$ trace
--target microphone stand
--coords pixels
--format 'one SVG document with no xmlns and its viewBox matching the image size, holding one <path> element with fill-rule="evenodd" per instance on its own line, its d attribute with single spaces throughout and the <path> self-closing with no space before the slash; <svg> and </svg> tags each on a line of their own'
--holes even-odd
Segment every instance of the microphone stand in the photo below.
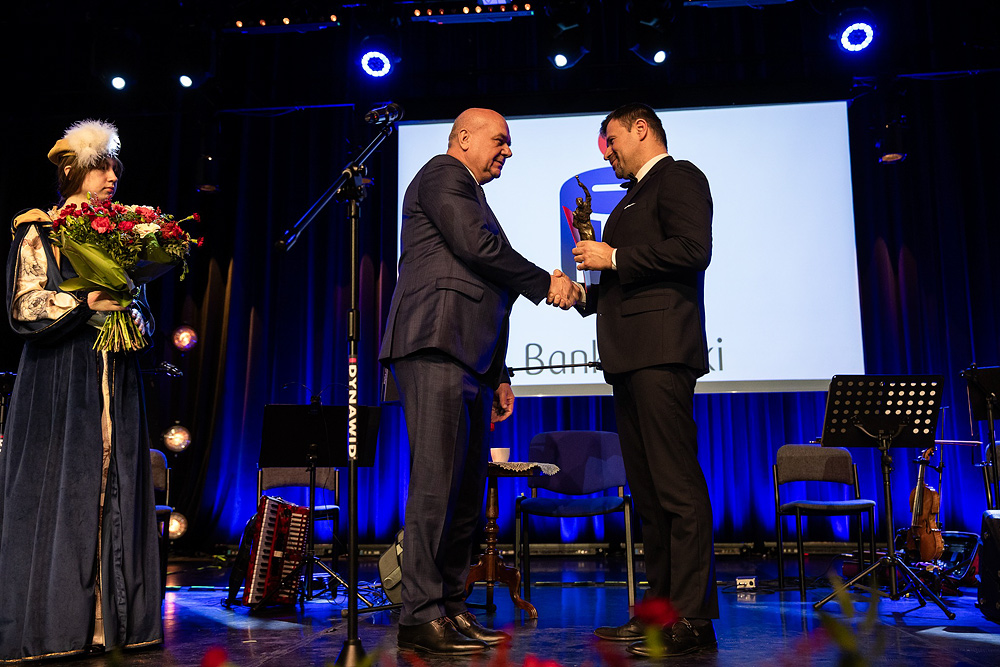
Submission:
<svg viewBox="0 0 1000 667">
<path fill-rule="evenodd" d="M 970 386 L 974 386 L 980 393 L 985 401 L 985 415 L 988 429 L 987 446 L 986 478 L 987 504 L 989 509 L 995 509 L 1000 508 L 1000 462 L 998 456 L 995 428 L 994 409 L 998 402 L 998 398 L 995 392 L 984 386 L 980 381 L 976 373 L 978 369 L 974 363 L 969 369 L 963 370 L 960 374 Z"/>
<path fill-rule="evenodd" d="M 357 485 L 358 467 L 357 451 L 358 381 L 357 349 L 359 338 L 359 288 L 360 247 L 359 232 L 360 204 L 366 194 L 366 184 L 363 178 L 365 171 L 364 162 L 393 131 L 394 125 L 390 120 L 382 126 L 378 134 L 354 161 L 344 167 L 340 176 L 300 219 L 283 234 L 276 247 L 287 251 L 293 246 L 299 236 L 331 199 L 338 194 L 349 202 L 348 213 L 350 228 L 350 309 L 348 313 L 348 431 L 347 435 L 348 453 L 348 484 L 349 496 L 348 507 L 349 529 L 348 556 L 348 636 L 335 663 L 339 667 L 359 667 L 365 660 L 365 651 L 358 635 L 358 527 L 357 523 L 358 503 Z"/>
</svg>

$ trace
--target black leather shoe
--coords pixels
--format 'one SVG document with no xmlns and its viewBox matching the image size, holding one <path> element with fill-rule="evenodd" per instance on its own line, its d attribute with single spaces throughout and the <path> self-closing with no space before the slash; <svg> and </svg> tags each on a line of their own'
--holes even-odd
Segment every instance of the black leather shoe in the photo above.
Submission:
<svg viewBox="0 0 1000 667">
<path fill-rule="evenodd" d="M 473 613 L 467 611 L 456 616 L 450 617 L 457 630 L 463 635 L 470 638 L 482 641 L 489 645 L 496 645 L 511 638 L 508 633 L 498 630 L 487 628 L 481 624 Z"/>
<path fill-rule="evenodd" d="M 717 638 L 711 621 L 697 623 L 697 625 L 686 619 L 682 619 L 669 628 L 665 628 L 661 634 L 662 642 L 660 646 L 651 645 L 646 639 L 629 645 L 626 650 L 633 655 L 656 658 L 665 657 L 670 658 L 705 651 L 717 649 Z"/>
<path fill-rule="evenodd" d="M 624 625 L 618 626 L 603 626 L 595 629 L 594 634 L 601 639 L 620 642 L 642 640 L 645 636 L 645 627 L 636 617 L 632 617 Z"/>
<path fill-rule="evenodd" d="M 453 655 L 473 654 L 486 650 L 488 644 L 479 640 L 471 639 L 460 633 L 448 617 L 442 617 L 430 622 L 414 626 L 400 625 L 398 631 L 397 644 L 400 649 L 417 651 L 434 654 Z"/>
</svg>

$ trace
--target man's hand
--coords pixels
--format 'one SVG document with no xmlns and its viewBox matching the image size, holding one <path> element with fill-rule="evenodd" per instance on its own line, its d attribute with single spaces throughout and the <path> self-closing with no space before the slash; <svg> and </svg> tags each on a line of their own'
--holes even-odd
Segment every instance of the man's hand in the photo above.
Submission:
<svg viewBox="0 0 1000 667">
<path fill-rule="evenodd" d="M 509 383 L 501 383 L 495 392 L 491 418 L 491 422 L 495 423 L 508 419 L 512 413 L 515 396 Z"/>
<path fill-rule="evenodd" d="M 107 312 L 116 311 L 124 311 L 125 307 L 121 306 L 116 299 L 111 296 L 108 292 L 101 290 L 88 292 L 87 297 L 87 304 L 90 310 Z"/>
<path fill-rule="evenodd" d="M 550 289 L 546 301 L 548 303 L 559 307 L 565 310 L 574 306 L 579 298 L 579 293 L 578 286 L 557 268 L 553 273 L 550 280 Z"/>
<path fill-rule="evenodd" d="M 588 241 L 580 241 L 572 250 L 578 269 L 585 270 L 603 270 L 612 268 L 612 253 L 614 249 L 604 242 Z"/>
</svg>

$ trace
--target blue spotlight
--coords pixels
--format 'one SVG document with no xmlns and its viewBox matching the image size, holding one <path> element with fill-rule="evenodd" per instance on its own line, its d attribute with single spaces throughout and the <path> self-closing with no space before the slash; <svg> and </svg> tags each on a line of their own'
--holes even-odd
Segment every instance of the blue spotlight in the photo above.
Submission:
<svg viewBox="0 0 1000 667">
<path fill-rule="evenodd" d="M 561 69 L 567 67 L 569 60 L 567 56 L 562 53 L 558 53 L 553 55 L 553 63 L 556 67 Z"/>
<path fill-rule="evenodd" d="M 869 9 L 861 7 L 846 9 L 837 15 L 830 37 L 836 42 L 841 50 L 850 53 L 858 53 L 872 46 L 875 40 L 877 28 L 875 18 Z"/>
<path fill-rule="evenodd" d="M 392 69 L 392 64 L 388 55 L 379 51 L 373 50 L 364 53 L 361 58 L 361 67 L 366 74 L 372 77 L 382 77 L 388 75 Z"/>
<path fill-rule="evenodd" d="M 875 32 L 874 27 L 871 23 L 859 21 L 848 25 L 841 33 L 839 42 L 842 49 L 849 52 L 858 52 L 863 50 L 870 46 L 874 40 Z"/>
<path fill-rule="evenodd" d="M 180 85 L 185 88 L 190 88 L 193 84 L 193 80 L 190 76 L 186 75 L 179 75 L 178 80 Z"/>
</svg>

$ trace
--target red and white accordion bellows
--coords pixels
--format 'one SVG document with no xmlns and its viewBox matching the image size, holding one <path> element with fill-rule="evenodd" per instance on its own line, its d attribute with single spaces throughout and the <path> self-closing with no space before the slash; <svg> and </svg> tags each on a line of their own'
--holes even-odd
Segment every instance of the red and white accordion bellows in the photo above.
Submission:
<svg viewBox="0 0 1000 667">
<path fill-rule="evenodd" d="M 304 558 L 307 536 L 309 509 L 289 503 L 279 498 L 262 496 L 259 502 L 243 599 L 243 604 L 255 606 L 262 602 L 266 604 L 296 604 L 301 578 L 295 577 L 282 586 L 282 582 L 297 568 Z"/>
</svg>

